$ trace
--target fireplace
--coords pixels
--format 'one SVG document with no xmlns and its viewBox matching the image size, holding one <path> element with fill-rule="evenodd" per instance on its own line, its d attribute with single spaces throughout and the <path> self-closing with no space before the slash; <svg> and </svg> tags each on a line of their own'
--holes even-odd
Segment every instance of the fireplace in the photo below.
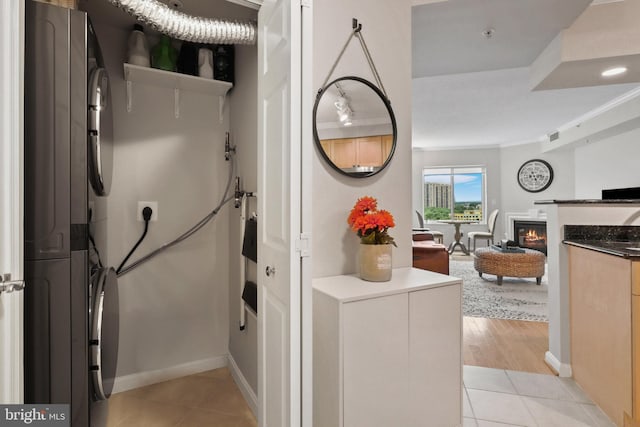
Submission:
<svg viewBox="0 0 640 427">
<path fill-rule="evenodd" d="M 547 238 L 546 221 L 526 220 L 527 221 L 519 220 L 514 220 L 514 239 L 520 247 L 542 251 L 546 256 L 547 252 Z"/>
</svg>

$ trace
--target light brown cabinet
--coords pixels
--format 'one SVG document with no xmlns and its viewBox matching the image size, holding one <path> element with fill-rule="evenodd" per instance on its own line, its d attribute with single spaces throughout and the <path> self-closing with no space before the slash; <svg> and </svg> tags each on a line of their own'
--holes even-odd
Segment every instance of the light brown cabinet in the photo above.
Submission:
<svg viewBox="0 0 640 427">
<path fill-rule="evenodd" d="M 362 166 L 378 167 L 383 165 L 390 153 L 393 142 L 393 135 L 379 135 L 355 138 L 326 139 L 321 141 L 323 149 L 327 155 L 338 168 L 348 168 Z"/>
<path fill-rule="evenodd" d="M 389 156 L 390 155 L 393 143 L 393 135 L 389 134 L 390 135 L 382 135 L 381 138 L 383 154 L 383 159 L 386 160 Z"/>
<path fill-rule="evenodd" d="M 622 427 L 625 413 L 637 420 L 640 416 L 640 371 L 640 322 L 640 262 L 633 262 L 628 259 L 577 247 L 569 247 L 569 257 L 571 364 L 574 379 L 614 422 L 618 426 Z"/>
<path fill-rule="evenodd" d="M 632 415 L 636 420 L 640 419 L 640 262 L 633 262 L 632 266 L 632 344 L 633 348 L 632 352 L 633 390 L 633 410 Z"/>
<path fill-rule="evenodd" d="M 336 139 L 331 141 L 330 157 L 339 168 L 348 168 L 356 165 L 358 160 L 357 145 L 353 143 L 353 139 Z"/>
</svg>

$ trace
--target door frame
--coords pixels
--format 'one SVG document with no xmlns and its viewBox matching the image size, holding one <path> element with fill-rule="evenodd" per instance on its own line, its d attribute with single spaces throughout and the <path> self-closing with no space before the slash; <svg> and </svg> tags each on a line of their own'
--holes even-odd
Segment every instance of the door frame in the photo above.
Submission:
<svg viewBox="0 0 640 427">
<path fill-rule="evenodd" d="M 299 95 L 298 108 L 290 108 L 290 122 L 295 124 L 290 131 L 291 145 L 289 154 L 294 156 L 289 160 L 291 193 L 290 219 L 289 256 L 291 264 L 287 270 L 290 275 L 288 326 L 290 344 L 297 347 L 288 349 L 289 366 L 283 398 L 288 402 L 284 417 L 288 419 L 286 427 L 312 427 L 313 392 L 312 364 L 313 357 L 312 310 L 312 288 L 311 231 L 312 227 L 311 202 L 312 173 L 309 167 L 314 149 L 312 134 L 312 109 L 314 101 L 312 83 L 313 48 L 312 41 L 312 29 L 313 15 L 312 0 L 292 0 L 291 13 L 299 14 L 288 29 L 291 33 L 291 60 L 295 65 L 291 80 L 291 91 Z M 266 384 L 264 352 L 266 347 L 263 341 L 266 337 L 263 323 L 259 319 L 258 331 L 259 337 L 258 354 L 258 422 L 260 427 L 267 425 L 264 395 Z M 259 279 L 267 261 L 264 254 L 258 265 Z M 264 291 L 259 281 L 259 301 L 263 301 Z M 259 316 L 265 316 L 265 307 L 261 307 Z M 261 188 L 258 193 L 264 197 L 264 193 Z M 258 54 L 258 61 L 264 61 Z M 269 258 L 269 263 L 277 260 Z M 260 149 L 258 155 L 260 161 Z"/>
<path fill-rule="evenodd" d="M 23 98 L 24 42 L 24 12 L 25 0 L 3 0 L 0 4 L 0 56 L 4 59 L 0 65 L 0 90 L 3 95 L 0 99 L 0 133 L 2 142 L 0 146 L 0 210 L 2 217 L 0 224 L 0 274 L 10 273 L 13 280 L 23 280 L 23 274 Z M 4 378 L 0 385 L 0 403 L 23 403 L 23 397 L 23 292 L 14 292 L 0 294 L 0 378 Z"/>
<path fill-rule="evenodd" d="M 312 120 L 313 106 L 315 101 L 313 87 L 313 0 L 301 0 L 302 18 L 301 27 L 301 135 L 301 165 L 300 169 L 301 179 L 300 211 L 301 217 L 301 237 L 307 238 L 307 252 L 301 251 L 301 293 L 300 297 L 301 311 L 301 389 L 301 427 L 312 427 L 313 423 L 313 345 L 312 258 L 311 254 L 312 234 L 312 170 L 311 166 L 314 153 L 313 126 Z"/>
</svg>

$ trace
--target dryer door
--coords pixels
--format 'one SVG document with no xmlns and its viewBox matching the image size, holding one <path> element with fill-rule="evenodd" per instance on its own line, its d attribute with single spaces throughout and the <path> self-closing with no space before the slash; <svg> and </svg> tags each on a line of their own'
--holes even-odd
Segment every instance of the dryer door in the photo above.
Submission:
<svg viewBox="0 0 640 427">
<path fill-rule="evenodd" d="M 109 194 L 111 184 L 113 164 L 113 139 L 109 81 L 106 70 L 101 67 L 96 67 L 90 73 L 88 84 L 88 132 L 89 178 L 94 191 L 98 196 L 105 196 Z"/>
<path fill-rule="evenodd" d="M 90 347 L 91 361 L 90 366 L 92 377 L 94 400 L 106 400 L 111 394 L 116 373 L 118 349 L 119 323 L 119 307 L 117 277 L 114 268 L 102 268 L 94 276 L 91 293 L 91 324 Z"/>
</svg>

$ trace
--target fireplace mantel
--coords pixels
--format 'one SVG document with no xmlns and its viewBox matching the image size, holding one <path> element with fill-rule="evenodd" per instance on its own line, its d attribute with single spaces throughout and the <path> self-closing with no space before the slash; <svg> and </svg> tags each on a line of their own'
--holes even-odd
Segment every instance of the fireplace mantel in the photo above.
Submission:
<svg viewBox="0 0 640 427">
<path fill-rule="evenodd" d="M 538 222 L 547 222 L 547 216 L 545 212 L 542 212 L 537 209 L 531 209 L 526 212 L 509 212 L 505 213 L 505 238 L 510 240 L 514 240 L 515 238 L 513 231 L 514 229 L 514 223 L 516 220 Z"/>
</svg>

